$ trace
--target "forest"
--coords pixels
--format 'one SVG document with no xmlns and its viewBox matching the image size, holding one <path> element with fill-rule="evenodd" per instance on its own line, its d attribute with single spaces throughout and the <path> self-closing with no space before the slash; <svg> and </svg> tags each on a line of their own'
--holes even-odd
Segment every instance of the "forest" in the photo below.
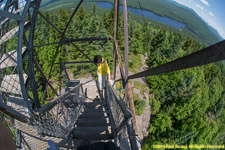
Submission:
<svg viewBox="0 0 225 150">
<path fill-rule="evenodd" d="M 221 62 L 217 62 L 212 64 L 169 73 L 160 75 L 147 77 L 146 81 L 150 89 L 150 103 L 152 112 L 149 130 L 149 134 L 142 147 L 145 150 L 153 149 L 153 145 L 158 144 L 173 144 L 188 145 L 192 144 L 211 145 L 225 145 L 225 108 L 224 110 L 225 102 L 225 65 Z M 150 68 L 155 67 L 204 48 L 206 46 L 193 39 L 167 29 L 140 23 L 134 20 L 129 16 L 128 22 L 129 40 L 129 57 L 131 62 L 135 61 L 135 56 L 147 53 L 148 58 L 147 64 Z M 86 12 L 82 7 L 67 29 L 66 36 L 72 39 L 90 37 L 113 37 L 113 10 L 106 12 L 100 16 L 96 13 L 96 6 L 94 5 L 91 12 Z M 52 74 L 49 71 L 54 58 L 56 58 L 54 63 L 61 62 L 80 61 L 88 60 L 75 47 L 70 44 L 61 45 L 55 56 L 57 45 L 44 46 L 35 48 L 35 56 L 46 76 L 50 74 L 52 81 L 59 80 L 59 64 L 53 64 Z M 83 52 L 91 58 L 96 54 L 100 54 L 107 60 L 112 60 L 113 56 L 113 45 L 111 41 L 95 41 L 93 42 L 74 42 Z M 43 18 L 39 17 L 37 23 L 34 44 L 36 46 L 48 43 L 58 42 L 61 37 L 52 27 L 48 25 Z M 62 32 L 70 16 L 71 12 L 63 9 L 60 9 L 55 12 L 42 12 Z M 89 72 L 95 77 L 96 66 L 89 64 L 72 64 L 65 66 L 73 72 L 74 77 L 86 76 Z M 122 57 L 124 61 L 124 44 L 122 14 L 120 12 L 119 31 L 119 45 Z M 45 83 L 40 74 L 36 70 L 36 78 L 38 78 L 40 100 L 43 99 L 43 92 L 45 89 Z M 130 62 L 130 71 L 135 66 Z M 112 71 L 112 62 L 109 65 Z M 53 92 L 48 93 L 53 96 Z"/>
<path fill-rule="evenodd" d="M 130 0 L 126 2 L 129 7 L 144 9 L 142 10 L 147 10 L 153 12 L 158 15 L 167 17 L 172 18 L 186 25 L 186 28 L 182 28 L 182 32 L 187 35 L 192 37 L 204 44 L 209 45 L 214 44 L 220 39 L 221 41 L 221 38 L 218 33 L 201 18 L 193 10 L 189 8 L 179 4 L 172 0 Z M 66 9 L 69 10 L 73 9 L 77 5 L 79 1 L 69 0 L 45 0 L 47 1 L 43 1 L 41 6 L 41 10 L 46 11 L 55 11 L 60 8 Z M 84 4 L 83 6 L 85 10 L 89 12 L 96 1 L 100 1 L 114 3 L 114 0 L 89 0 L 83 2 Z M 100 15 L 103 14 L 103 9 L 101 9 L 97 7 L 98 9 L 97 13 Z M 141 21 L 140 16 L 136 16 L 132 16 L 137 20 Z M 145 18 L 147 21 L 156 23 L 155 22 L 154 20 Z M 121 6 L 122 5 L 122 1 L 120 1 Z"/>
</svg>

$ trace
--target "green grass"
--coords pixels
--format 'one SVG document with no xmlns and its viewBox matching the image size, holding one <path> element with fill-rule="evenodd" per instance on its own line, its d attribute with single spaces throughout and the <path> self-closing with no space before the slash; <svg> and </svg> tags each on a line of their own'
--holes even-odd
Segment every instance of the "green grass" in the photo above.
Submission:
<svg viewBox="0 0 225 150">
<path fill-rule="evenodd" d="M 138 94 L 134 93 L 133 94 L 133 99 L 134 101 L 139 99 Z"/>
<path fill-rule="evenodd" d="M 115 84 L 117 92 L 120 88 L 123 88 L 122 83 L 123 82 L 116 82 Z"/>
<path fill-rule="evenodd" d="M 137 70 L 135 69 L 141 68 L 143 66 L 142 61 L 142 55 L 138 54 L 140 55 L 136 55 L 132 54 L 131 56 L 130 54 L 129 63 L 129 70 L 134 73 L 137 73 Z"/>
<path fill-rule="evenodd" d="M 145 84 L 141 84 L 140 82 L 136 81 L 134 81 L 134 86 L 135 88 L 140 90 L 140 92 L 144 97 L 144 92 L 146 91 L 147 87 Z"/>
</svg>

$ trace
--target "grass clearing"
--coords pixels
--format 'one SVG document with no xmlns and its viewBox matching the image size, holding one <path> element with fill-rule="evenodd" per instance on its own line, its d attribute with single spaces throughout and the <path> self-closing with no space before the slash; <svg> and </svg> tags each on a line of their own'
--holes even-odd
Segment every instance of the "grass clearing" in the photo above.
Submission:
<svg viewBox="0 0 225 150">
<path fill-rule="evenodd" d="M 142 61 L 142 55 L 141 54 L 135 55 L 133 54 L 129 56 L 129 70 L 134 73 L 137 73 L 136 69 L 141 68 L 143 66 Z"/>
<path fill-rule="evenodd" d="M 139 89 L 141 94 L 144 95 L 144 93 L 147 89 L 147 86 L 144 84 L 139 83 L 141 82 L 135 81 L 134 82 L 134 87 L 137 89 Z"/>
</svg>

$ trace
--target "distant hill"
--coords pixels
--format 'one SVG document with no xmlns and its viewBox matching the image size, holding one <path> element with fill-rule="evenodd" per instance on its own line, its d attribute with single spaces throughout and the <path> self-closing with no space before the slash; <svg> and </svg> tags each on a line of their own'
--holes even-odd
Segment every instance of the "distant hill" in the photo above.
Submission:
<svg viewBox="0 0 225 150">
<path fill-rule="evenodd" d="M 174 1 L 170 0 L 142 0 L 140 1 L 141 5 L 141 8 L 147 10 L 151 11 L 159 15 L 168 17 L 176 20 L 187 25 L 185 26 L 192 31 L 198 38 L 199 41 L 205 44 L 210 45 L 211 45 L 218 42 L 222 40 L 222 38 L 215 29 L 208 25 L 202 18 L 198 16 L 198 14 L 191 9 L 185 6 L 181 5 Z M 76 0 L 46 0 L 42 2 L 41 6 L 41 10 L 45 11 L 47 10 L 51 10 L 53 11 L 57 9 L 62 8 L 70 10 L 76 6 L 76 4 L 80 1 Z M 128 0 L 127 2 L 130 7 L 140 8 L 140 4 L 139 6 L 138 0 Z M 84 4 L 91 9 L 91 5 L 95 1 L 88 1 L 84 3 Z M 97 1 L 105 1 L 113 3 L 115 1 L 113 0 L 94 0 Z"/>
<path fill-rule="evenodd" d="M 196 17 L 203 22 L 208 26 L 209 30 L 211 30 L 211 32 L 215 34 L 215 35 L 219 40 L 223 40 L 223 39 L 219 34 L 217 30 L 211 26 L 197 14 L 194 10 L 190 8 L 180 4 L 172 0 L 170 1 L 173 3 L 175 3 L 173 4 L 179 7 L 183 7 L 183 8 L 188 10 L 194 14 L 195 16 Z"/>
<path fill-rule="evenodd" d="M 220 41 L 224 40 L 219 34 L 217 30 L 211 26 L 209 25 L 208 25 L 212 33 L 213 32 L 215 34 Z"/>
</svg>

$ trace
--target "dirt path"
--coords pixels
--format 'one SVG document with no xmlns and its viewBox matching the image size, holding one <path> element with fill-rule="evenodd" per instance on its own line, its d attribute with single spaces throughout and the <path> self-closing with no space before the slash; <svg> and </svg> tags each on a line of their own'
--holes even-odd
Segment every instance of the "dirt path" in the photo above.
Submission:
<svg viewBox="0 0 225 150">
<path fill-rule="evenodd" d="M 143 144 L 143 139 L 147 137 L 148 135 L 148 130 L 150 121 L 151 111 L 151 106 L 149 104 L 149 88 L 147 84 L 145 82 L 145 78 L 139 78 L 137 79 L 133 79 L 135 80 L 132 82 L 137 81 L 143 85 L 146 85 L 147 88 L 145 92 L 144 91 L 144 95 L 141 94 L 139 89 L 134 88 L 133 92 L 137 94 L 139 98 L 146 101 L 146 105 L 145 112 L 141 115 L 136 117 L 137 121 L 137 123 L 140 139 Z M 140 68 L 135 69 L 137 70 L 135 71 L 140 72 L 144 71 L 143 67 L 147 67 L 147 66 L 145 62 L 146 58 L 145 59 L 143 55 L 142 56 L 142 62 L 143 66 Z"/>
</svg>

